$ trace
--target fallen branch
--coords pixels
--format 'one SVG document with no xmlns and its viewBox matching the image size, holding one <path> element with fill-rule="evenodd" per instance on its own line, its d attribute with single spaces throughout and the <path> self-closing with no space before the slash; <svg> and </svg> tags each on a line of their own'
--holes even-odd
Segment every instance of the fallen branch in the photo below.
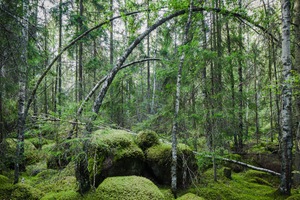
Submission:
<svg viewBox="0 0 300 200">
<path fill-rule="evenodd" d="M 217 159 L 229 162 L 243 166 L 254 170 L 265 172 L 269 173 L 276 176 L 280 176 L 281 174 L 277 172 L 264 168 L 258 167 L 242 162 L 239 161 L 226 158 L 218 157 L 214 157 Z M 194 154 L 199 155 L 204 155 L 202 154 L 201 154 L 195 151 L 194 152 L 193 150 Z M 205 155 L 205 157 L 211 158 L 213 157 L 209 155 Z"/>
</svg>

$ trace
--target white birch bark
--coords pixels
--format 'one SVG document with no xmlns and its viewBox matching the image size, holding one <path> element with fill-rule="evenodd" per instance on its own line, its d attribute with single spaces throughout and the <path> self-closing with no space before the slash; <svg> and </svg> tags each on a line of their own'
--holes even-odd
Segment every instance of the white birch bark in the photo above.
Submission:
<svg viewBox="0 0 300 200">
<path fill-rule="evenodd" d="M 292 92 L 290 80 L 291 76 L 291 69 L 292 65 L 291 60 L 290 37 L 290 25 L 291 21 L 290 10 L 290 0 L 282 0 L 281 4 L 282 20 L 282 57 L 283 69 L 282 73 L 283 77 L 282 92 L 282 133 L 281 144 L 282 150 L 281 154 L 282 158 L 282 168 L 281 175 L 280 192 L 286 195 L 290 195 L 291 189 L 291 181 L 292 159 L 292 149 L 293 145 L 292 128 L 292 109 L 291 111 L 292 105 Z"/>
</svg>

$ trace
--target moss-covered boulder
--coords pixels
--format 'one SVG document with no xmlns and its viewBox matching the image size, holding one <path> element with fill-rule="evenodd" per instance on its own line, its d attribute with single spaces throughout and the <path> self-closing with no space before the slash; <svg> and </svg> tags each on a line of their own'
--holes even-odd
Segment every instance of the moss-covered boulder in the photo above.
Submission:
<svg viewBox="0 0 300 200">
<path fill-rule="evenodd" d="M 88 167 L 90 173 L 90 177 L 93 183 L 97 187 L 106 177 L 117 176 L 142 175 L 144 168 L 144 154 L 142 150 L 138 147 L 134 140 L 133 136 L 129 133 L 124 131 L 114 130 L 101 130 L 93 133 L 89 147 L 88 153 L 89 161 Z"/>
<path fill-rule="evenodd" d="M 15 200 L 25 199 L 28 200 L 38 200 L 42 198 L 43 194 L 41 191 L 29 185 L 21 183 L 19 183 L 15 185 L 15 188 L 12 193 L 10 199 Z"/>
<path fill-rule="evenodd" d="M 11 195 L 12 192 L 14 188 L 11 182 L 8 178 L 2 175 L 0 175 L 0 199 L 10 199 Z"/>
<path fill-rule="evenodd" d="M 153 131 L 149 130 L 147 130 L 139 132 L 136 138 L 136 141 L 139 146 L 143 151 L 155 145 L 158 145 L 159 143 L 159 138 L 157 134 Z"/>
<path fill-rule="evenodd" d="M 171 166 L 171 144 L 160 144 L 149 148 L 146 152 L 146 161 L 149 168 L 151 169 L 155 179 L 161 184 L 170 185 L 171 181 L 171 176 L 170 172 Z M 188 146 L 179 143 L 178 148 L 177 156 L 178 160 L 177 161 L 177 185 L 180 187 L 184 187 L 188 186 L 192 178 L 190 174 L 196 174 L 198 169 L 196 159 L 193 152 Z M 191 170 L 190 173 L 186 170 Z"/>
<path fill-rule="evenodd" d="M 188 193 L 176 199 L 179 200 L 204 200 L 204 198 L 198 196 L 192 193 Z"/>
<path fill-rule="evenodd" d="M 149 180 L 143 177 L 133 176 L 121 176 L 119 177 L 110 177 L 104 180 L 99 186 L 96 191 L 98 200 L 113 200 L 117 199 L 128 200 L 160 200 L 165 199 L 163 195 L 155 184 L 154 184 Z"/>
</svg>

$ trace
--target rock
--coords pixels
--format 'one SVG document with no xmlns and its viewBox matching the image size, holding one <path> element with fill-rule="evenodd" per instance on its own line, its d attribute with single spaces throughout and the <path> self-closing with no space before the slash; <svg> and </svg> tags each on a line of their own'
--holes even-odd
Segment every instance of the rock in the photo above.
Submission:
<svg viewBox="0 0 300 200">
<path fill-rule="evenodd" d="M 232 173 L 230 168 L 224 168 L 223 172 L 225 177 L 229 179 L 232 179 L 231 173 L 232 175 Z"/>
<path fill-rule="evenodd" d="M 144 163 L 145 159 L 143 151 L 140 149 L 134 141 L 133 136 L 127 132 L 114 130 L 109 132 L 101 131 L 96 131 L 92 136 L 88 151 L 90 179 L 96 188 L 106 177 L 117 176 L 142 175 L 144 168 Z"/>
<path fill-rule="evenodd" d="M 156 185 L 149 180 L 143 177 L 135 176 L 121 176 L 119 177 L 110 177 L 105 179 L 99 186 L 96 191 L 97 197 L 96 199 L 101 200 L 113 200 L 117 199 L 128 200 L 141 200 L 139 199 L 146 200 L 161 200 L 165 198 Z"/>
<path fill-rule="evenodd" d="M 158 145 L 159 143 L 159 138 L 157 134 L 153 131 L 149 130 L 144 130 L 146 131 L 141 131 L 137 136 L 136 141 L 139 147 L 144 151 L 149 148 L 155 145 Z"/>
<path fill-rule="evenodd" d="M 171 181 L 171 173 L 170 175 L 171 167 L 171 144 L 161 144 L 153 146 L 146 151 L 146 160 L 147 166 L 151 169 L 153 174 L 154 174 L 154 178 L 159 184 L 170 185 Z M 196 159 L 193 152 L 188 146 L 179 143 L 178 147 L 177 158 L 178 158 L 177 165 L 178 163 L 177 172 L 178 176 L 177 177 L 177 183 L 178 187 L 184 187 L 188 186 L 192 178 L 190 174 L 196 174 L 198 168 L 196 163 Z M 191 173 L 187 173 L 187 169 L 191 170 Z"/>
</svg>

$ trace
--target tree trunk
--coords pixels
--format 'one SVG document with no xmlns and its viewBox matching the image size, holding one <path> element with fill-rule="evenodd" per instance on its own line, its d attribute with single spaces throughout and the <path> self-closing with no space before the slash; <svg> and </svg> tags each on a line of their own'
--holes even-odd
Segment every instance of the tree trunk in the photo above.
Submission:
<svg viewBox="0 0 300 200">
<path fill-rule="evenodd" d="M 295 46 L 295 50 L 294 54 L 295 62 L 295 67 L 294 67 L 297 72 L 298 76 L 300 75 L 300 24 L 300 0 L 295 0 L 294 3 L 294 24 L 295 42 L 294 40 Z M 296 121 L 298 122 L 297 127 L 296 134 L 296 138 L 295 145 L 296 143 L 295 162 L 295 170 L 299 172 L 300 172 L 300 121 L 300 96 L 299 92 L 296 92 L 295 102 L 296 104 Z M 300 174 L 295 172 L 294 177 L 294 181 L 295 185 L 299 186 L 300 184 Z M 299 91 L 299 85 L 296 90 Z"/>
<path fill-rule="evenodd" d="M 172 131 L 172 154 L 171 175 L 171 186 L 172 194 L 173 192 L 175 199 L 177 196 L 177 142 L 178 126 L 179 116 L 178 118 L 179 113 L 180 101 L 181 78 L 182 74 L 182 70 L 185 57 L 185 52 L 183 51 L 181 56 L 180 61 L 178 68 L 178 70 L 176 88 L 175 107 Z M 192 3 L 192 0 L 190 2 L 189 14 L 183 37 L 183 44 L 186 45 L 188 41 L 188 34 L 191 23 L 192 11 L 193 1 Z"/>
<path fill-rule="evenodd" d="M 281 146 L 282 150 L 281 154 L 282 158 L 282 168 L 281 175 L 280 192 L 285 195 L 290 195 L 291 191 L 291 185 L 292 157 L 293 138 L 292 131 L 292 92 L 290 80 L 291 76 L 291 69 L 292 65 L 291 60 L 290 37 L 290 22 L 291 24 L 290 7 L 291 5 L 289 0 L 282 0 L 281 8 L 282 16 L 282 58 L 283 68 L 282 73 L 283 77 L 282 90 L 282 131 Z"/>
<path fill-rule="evenodd" d="M 19 75 L 19 81 L 18 104 L 18 111 L 17 130 L 18 138 L 17 136 L 16 156 L 14 176 L 14 183 L 18 183 L 19 179 L 19 174 L 20 170 L 25 170 L 24 157 L 24 141 L 25 125 L 25 121 L 27 113 L 25 113 L 25 102 L 26 94 L 27 76 L 26 78 L 27 72 L 27 68 L 28 53 L 27 49 L 28 45 L 28 21 L 29 17 L 28 16 L 29 10 L 28 5 L 29 7 L 29 1 L 27 0 L 23 0 L 23 18 L 21 26 L 22 26 L 22 38 L 20 42 L 21 42 L 21 63 L 20 63 L 18 71 Z"/>
<path fill-rule="evenodd" d="M 83 97 L 83 46 L 82 42 L 79 43 L 78 62 L 78 74 L 79 92 L 78 91 L 79 98 L 78 96 L 79 102 L 82 101 Z M 81 34 L 83 31 L 83 0 L 80 0 L 79 3 L 79 16 L 80 14 L 79 23 L 79 30 Z"/>
<path fill-rule="evenodd" d="M 59 105 L 58 113 L 60 117 L 61 115 L 62 97 L 62 60 L 61 56 L 59 56 L 58 61 L 58 75 L 57 73 L 58 79 L 58 107 Z M 62 0 L 60 0 L 59 7 L 59 50 L 57 51 L 61 52 L 62 46 Z"/>
<path fill-rule="evenodd" d="M 243 98 L 243 68 L 241 56 L 240 56 L 238 60 L 238 68 L 239 86 L 239 109 L 238 116 L 239 120 L 238 139 L 238 148 L 239 152 L 242 152 L 243 150 L 243 130 L 244 126 L 243 121 L 243 107 L 244 103 Z M 242 23 L 240 23 L 239 26 L 239 50 L 241 54 L 243 51 L 242 31 Z M 239 6 L 240 10 L 242 8 L 242 4 L 241 0 L 239 0 Z"/>
</svg>

